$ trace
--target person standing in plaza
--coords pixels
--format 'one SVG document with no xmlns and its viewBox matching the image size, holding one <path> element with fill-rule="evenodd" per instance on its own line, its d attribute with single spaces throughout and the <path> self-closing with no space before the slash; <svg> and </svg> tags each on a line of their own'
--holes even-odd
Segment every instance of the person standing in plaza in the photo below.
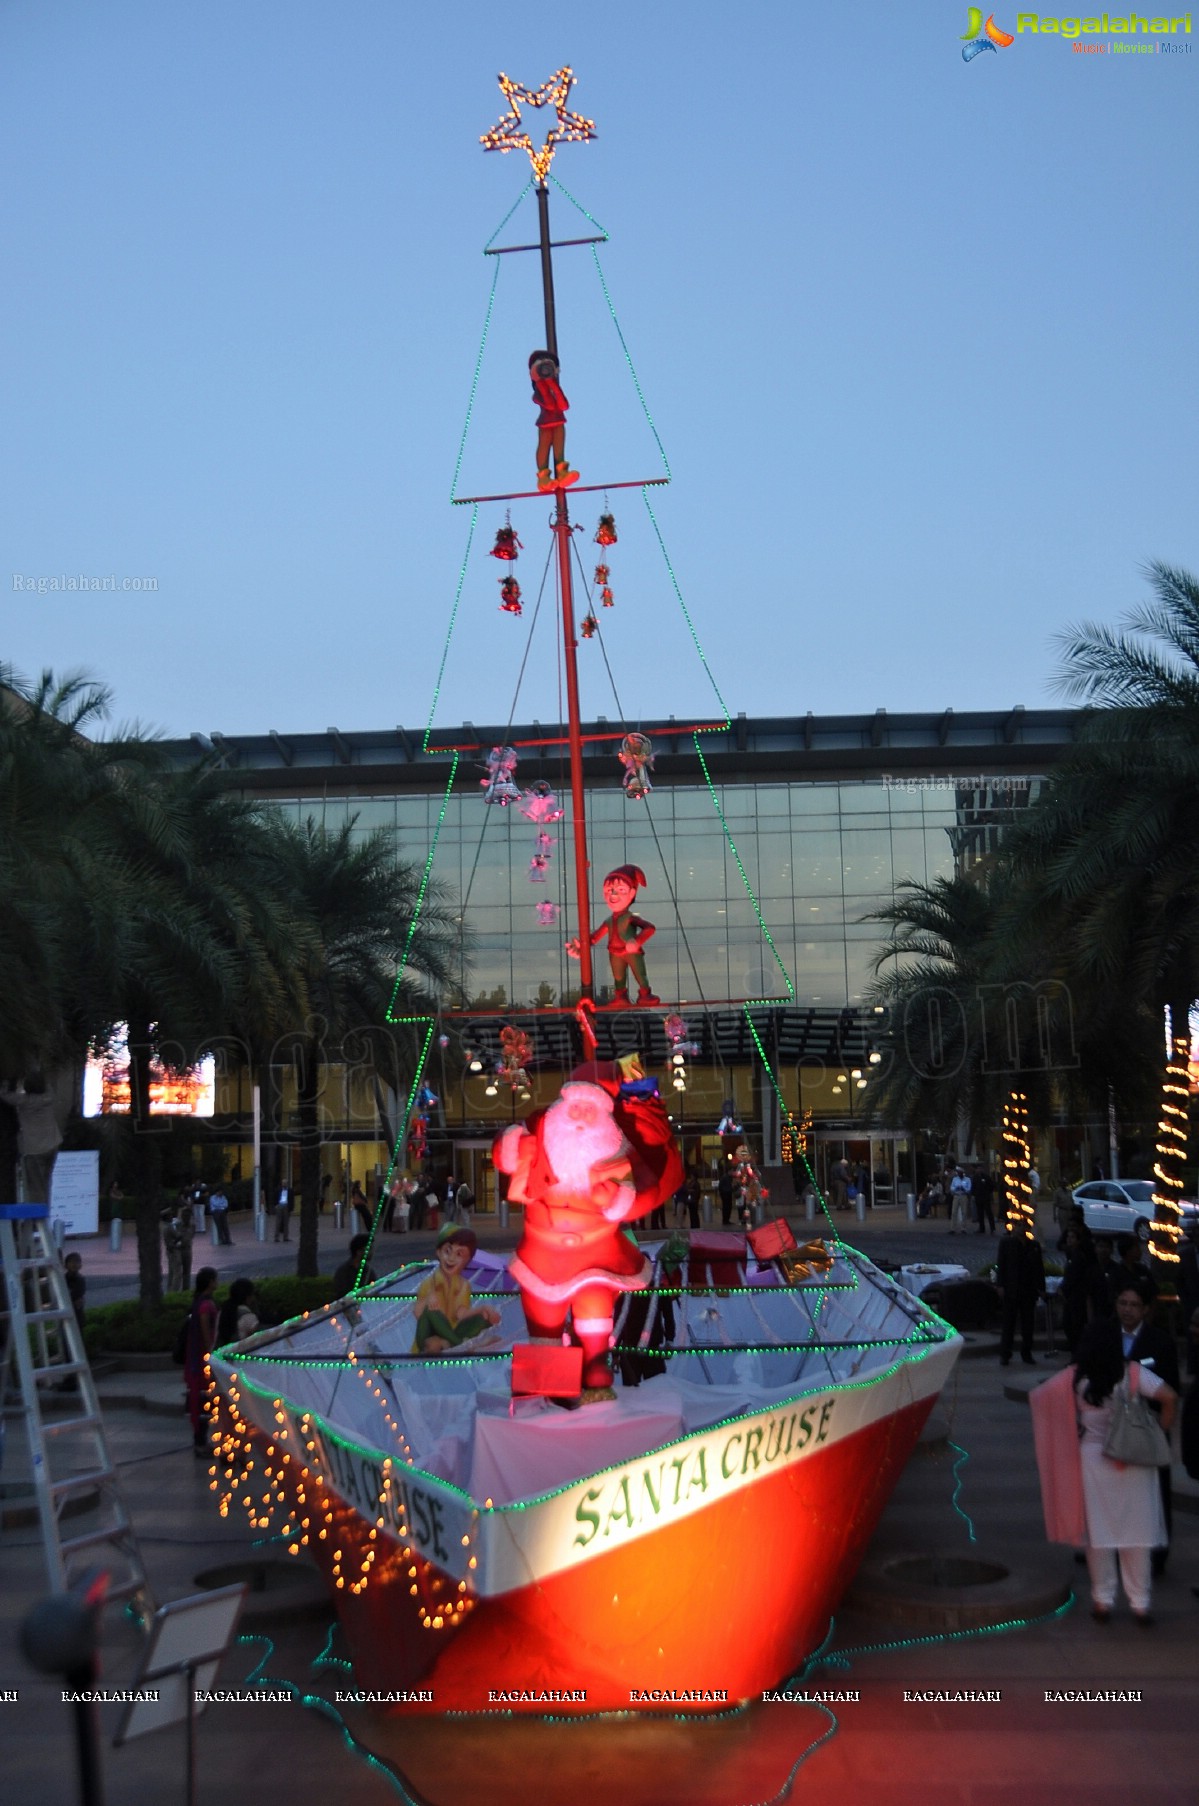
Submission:
<svg viewBox="0 0 1199 1806">
<path fill-rule="evenodd" d="M 950 1184 L 951 1224 L 949 1234 L 968 1234 L 967 1227 L 972 1207 L 972 1182 L 964 1167 L 958 1166 L 954 1171 Z"/>
<path fill-rule="evenodd" d="M 848 1161 L 844 1156 L 834 1163 L 830 1173 L 830 1202 L 833 1209 L 839 1211 L 848 1209 L 848 1193 L 851 1176 L 851 1169 Z"/>
<path fill-rule="evenodd" d="M 184 1358 L 184 1375 L 187 1394 L 187 1407 L 193 1430 L 193 1446 L 196 1457 L 206 1457 L 209 1452 L 207 1428 L 204 1408 L 208 1384 L 207 1359 L 215 1345 L 218 1315 L 214 1294 L 219 1275 L 215 1269 L 206 1266 L 197 1274 L 192 1305 L 187 1325 Z"/>
<path fill-rule="evenodd" d="M 1184 1231 L 1185 1239 L 1180 1252 L 1177 1282 L 1183 1325 L 1191 1325 L 1199 1308 L 1199 1221 L 1192 1220 Z M 1193 1379 L 1199 1372 L 1199 1340 L 1188 1334 L 1187 1351 L 1187 1373 Z"/>
<path fill-rule="evenodd" d="M 1086 1554 L 1092 1593 L 1092 1615 L 1100 1624 L 1108 1621 L 1116 1601 L 1117 1569 L 1135 1619 L 1143 1626 L 1151 1624 L 1152 1552 L 1166 1540 L 1162 1498 L 1153 1468 L 1114 1460 L 1104 1452 L 1117 1393 L 1124 1389 L 1146 1398 L 1159 1412 L 1163 1430 L 1170 1431 L 1178 1395 L 1151 1367 L 1126 1359 L 1107 1325 L 1095 1325 L 1085 1336 L 1077 1354 L 1075 1385 L 1087 1537 Z"/>
<path fill-rule="evenodd" d="M 363 1227 L 364 1232 L 370 1232 L 372 1220 L 372 1215 L 368 1199 L 359 1181 L 354 1181 L 351 1188 L 350 1203 L 351 1211 L 357 1216 Z"/>
<path fill-rule="evenodd" d="M 293 1203 L 293 1189 L 286 1180 L 280 1187 L 276 1204 L 274 1241 L 290 1241 L 289 1228 L 291 1211 Z"/>
<path fill-rule="evenodd" d="M 471 1228 L 473 1211 L 475 1200 L 473 1191 L 468 1181 L 464 1179 L 457 1187 L 456 1196 L 456 1207 L 460 1224 L 467 1229 Z"/>
<path fill-rule="evenodd" d="M 232 1246 L 232 1239 L 228 1221 L 229 1209 L 228 1198 L 223 1185 L 219 1180 L 209 1199 L 209 1208 L 217 1233 L 219 1244 L 226 1246 Z"/>
<path fill-rule="evenodd" d="M 975 1167 L 972 1177 L 972 1194 L 978 1234 L 995 1233 L 995 1221 L 993 1205 L 995 1186 L 991 1176 L 984 1165 L 980 1164 Z"/>
<path fill-rule="evenodd" d="M 1175 1395 L 1181 1390 L 1176 1345 L 1172 1335 L 1152 1321 L 1153 1294 L 1143 1282 L 1131 1277 L 1122 1283 L 1115 1300 L 1116 1324 L 1105 1326 L 1110 1340 L 1118 1335 L 1120 1352 L 1124 1362 L 1137 1362 L 1143 1371 L 1152 1370 Z M 1161 1502 L 1164 1535 L 1153 1547 L 1153 1573 L 1158 1576 L 1165 1570 L 1172 1530 L 1171 1466 L 1167 1461 L 1157 1471 Z"/>
<path fill-rule="evenodd" d="M 996 1275 L 1002 1301 L 1002 1321 L 1000 1345 L 1000 1363 L 1005 1367 L 1011 1362 L 1017 1320 L 1020 1326 L 1022 1362 L 1033 1365 L 1033 1339 L 1036 1303 L 1046 1292 L 1043 1257 L 1039 1243 L 1020 1228 L 1015 1227 L 1009 1218 L 998 1244 L 996 1260 Z"/>
<path fill-rule="evenodd" d="M 717 1183 L 717 1190 L 720 1202 L 721 1218 L 722 1227 L 729 1227 L 731 1223 L 734 1189 L 732 1172 L 726 1162 L 721 1168 Z"/>
</svg>

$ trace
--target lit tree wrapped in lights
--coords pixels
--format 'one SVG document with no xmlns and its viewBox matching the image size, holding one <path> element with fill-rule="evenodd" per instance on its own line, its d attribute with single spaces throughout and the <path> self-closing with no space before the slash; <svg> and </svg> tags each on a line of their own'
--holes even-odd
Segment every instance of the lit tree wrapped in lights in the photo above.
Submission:
<svg viewBox="0 0 1199 1806">
<path fill-rule="evenodd" d="M 1031 1238 L 1035 1236 L 1035 1217 L 1030 1179 L 1031 1154 L 1028 1136 L 1028 1117 L 1027 1098 L 1024 1093 L 1013 1090 L 1009 1093 L 1003 1116 L 1003 1184 L 1006 1217 L 1011 1226 Z"/>
<path fill-rule="evenodd" d="M 1180 1034 L 1171 1016 L 1167 1059 L 1162 1088 L 1161 1111 L 1153 1172 L 1156 1183 L 1153 1198 L 1155 1209 L 1149 1244 L 1150 1253 L 1161 1262 L 1175 1263 L 1179 1262 L 1178 1244 L 1181 1238 L 1181 1214 L 1179 1204 L 1183 1187 L 1183 1171 L 1187 1150 L 1189 1087 L 1189 1036 L 1185 1016 Z"/>
</svg>

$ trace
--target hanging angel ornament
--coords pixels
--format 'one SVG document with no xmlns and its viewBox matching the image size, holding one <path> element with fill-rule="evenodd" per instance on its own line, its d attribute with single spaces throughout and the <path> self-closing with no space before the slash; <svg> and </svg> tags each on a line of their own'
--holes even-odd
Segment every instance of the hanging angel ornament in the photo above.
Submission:
<svg viewBox="0 0 1199 1806">
<path fill-rule="evenodd" d="M 552 788 L 545 779 L 538 779 L 525 791 L 520 804 L 520 812 L 530 821 L 540 825 L 559 821 L 563 818 L 564 810 Z"/>
<path fill-rule="evenodd" d="M 516 750 L 509 746 L 493 746 L 487 757 L 487 776 L 479 780 L 485 791 L 484 803 L 504 807 L 521 800 L 521 791 L 514 781 L 514 774 L 518 760 Z"/>
<path fill-rule="evenodd" d="M 653 767 L 653 752 L 651 740 L 643 734 L 635 732 L 626 735 L 621 744 L 618 757 L 625 770 L 623 785 L 627 800 L 642 800 L 650 794 L 652 787 L 648 774 Z"/>
<path fill-rule="evenodd" d="M 585 640 L 589 640 L 594 637 L 598 629 L 598 620 L 593 611 L 589 611 L 580 624 L 581 637 Z"/>
<path fill-rule="evenodd" d="M 538 926 L 553 927 L 557 924 L 560 909 L 556 903 L 546 900 L 537 903 L 536 908 Z"/>
</svg>

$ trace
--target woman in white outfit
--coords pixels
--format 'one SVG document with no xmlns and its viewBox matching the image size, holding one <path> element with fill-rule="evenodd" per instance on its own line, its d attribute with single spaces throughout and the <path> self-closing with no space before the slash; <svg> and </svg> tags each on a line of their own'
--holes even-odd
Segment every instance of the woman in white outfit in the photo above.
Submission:
<svg viewBox="0 0 1199 1806">
<path fill-rule="evenodd" d="M 1087 1534 L 1087 1559 L 1092 1595 L 1092 1616 L 1100 1623 L 1108 1622 L 1117 1596 L 1117 1569 L 1136 1622 L 1148 1626 L 1151 1622 L 1151 1551 L 1167 1542 L 1157 1468 L 1119 1463 L 1104 1453 L 1117 1389 L 1128 1388 L 1160 1405 L 1160 1422 L 1169 1433 L 1178 1395 L 1149 1368 L 1135 1362 L 1125 1364 L 1119 1338 L 1104 1324 L 1084 1337 L 1078 1352 L 1074 1393 L 1081 1438 L 1080 1451 Z"/>
</svg>

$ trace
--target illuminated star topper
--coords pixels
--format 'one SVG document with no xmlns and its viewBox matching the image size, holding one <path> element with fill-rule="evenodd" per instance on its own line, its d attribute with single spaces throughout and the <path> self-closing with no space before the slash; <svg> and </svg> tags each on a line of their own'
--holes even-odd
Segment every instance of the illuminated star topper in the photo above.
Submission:
<svg viewBox="0 0 1199 1806">
<path fill-rule="evenodd" d="M 544 184 L 558 143 L 590 140 L 596 136 L 594 121 L 568 109 L 566 103 L 576 79 L 570 67 L 564 66 L 536 90 L 521 85 L 501 73 L 497 79 L 511 110 L 483 135 L 480 141 L 485 149 L 505 152 L 518 147 L 527 150 L 537 182 Z M 557 117 L 540 149 L 536 149 L 523 124 L 520 108 L 522 104 L 537 108 L 551 104 Z"/>
</svg>

